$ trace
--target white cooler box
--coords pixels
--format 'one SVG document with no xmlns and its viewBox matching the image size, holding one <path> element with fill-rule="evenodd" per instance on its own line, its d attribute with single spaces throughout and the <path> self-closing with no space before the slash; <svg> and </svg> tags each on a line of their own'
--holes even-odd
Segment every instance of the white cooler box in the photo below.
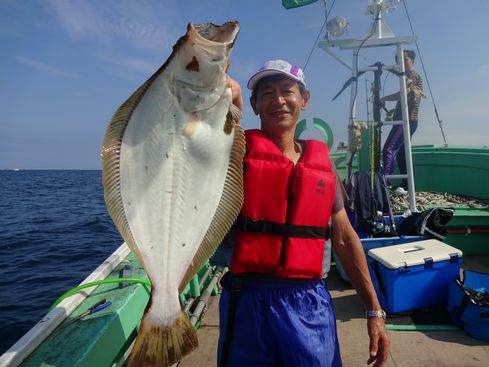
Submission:
<svg viewBox="0 0 489 367">
<path fill-rule="evenodd" d="M 417 242 L 372 249 L 368 251 L 368 262 L 371 277 L 381 305 L 388 313 L 396 313 L 447 303 L 450 283 L 459 276 L 462 259 L 462 251 L 437 240 L 426 240 Z"/>
</svg>

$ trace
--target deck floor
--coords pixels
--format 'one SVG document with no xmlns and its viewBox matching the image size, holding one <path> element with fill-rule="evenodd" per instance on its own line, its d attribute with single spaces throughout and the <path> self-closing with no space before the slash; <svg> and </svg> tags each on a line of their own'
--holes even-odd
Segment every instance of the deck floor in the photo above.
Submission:
<svg viewBox="0 0 489 367">
<path fill-rule="evenodd" d="M 389 331 L 391 342 L 391 350 L 387 366 L 392 367 L 432 366 L 455 367 L 484 367 L 489 365 L 489 342 L 480 341 L 472 338 L 462 331 L 432 331 L 428 332 L 408 331 Z M 344 366 L 348 367 L 365 366 L 368 358 L 368 347 L 369 341 L 361 301 L 354 290 L 340 278 L 333 264 L 328 280 L 328 286 L 333 297 L 342 357 Z M 200 347 L 180 363 L 179 367 L 199 367 L 216 366 L 216 350 L 219 333 L 218 296 L 211 298 L 207 312 L 198 331 Z M 463 268 L 489 273 L 489 256 L 465 256 L 463 262 Z"/>
</svg>

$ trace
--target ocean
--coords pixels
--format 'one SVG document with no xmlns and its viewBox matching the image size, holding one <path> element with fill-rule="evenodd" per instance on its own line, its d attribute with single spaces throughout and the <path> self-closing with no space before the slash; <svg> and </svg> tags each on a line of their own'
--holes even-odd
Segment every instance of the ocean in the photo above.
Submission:
<svg viewBox="0 0 489 367">
<path fill-rule="evenodd" d="M 85 278 L 120 245 L 123 241 L 108 215 L 104 201 L 100 170 L 0 170 L 0 354 L 2 354 L 42 318 L 55 300 L 66 291 L 76 286 Z"/>
</svg>

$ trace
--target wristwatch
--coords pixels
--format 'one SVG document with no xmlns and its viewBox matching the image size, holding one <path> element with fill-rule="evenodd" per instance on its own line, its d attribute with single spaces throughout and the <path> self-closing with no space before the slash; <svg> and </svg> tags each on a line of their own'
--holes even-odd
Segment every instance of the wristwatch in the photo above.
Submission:
<svg viewBox="0 0 489 367">
<path fill-rule="evenodd" d="M 379 317 L 383 319 L 385 322 L 386 318 L 386 312 L 383 310 L 369 310 L 365 312 L 365 316 L 366 318 Z"/>
</svg>

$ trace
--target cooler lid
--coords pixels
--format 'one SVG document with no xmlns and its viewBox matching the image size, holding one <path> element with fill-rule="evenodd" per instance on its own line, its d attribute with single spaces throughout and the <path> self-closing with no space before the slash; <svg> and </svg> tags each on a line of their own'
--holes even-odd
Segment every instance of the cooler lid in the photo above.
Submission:
<svg viewBox="0 0 489 367">
<path fill-rule="evenodd" d="M 393 269 L 418 265 L 425 264 L 426 260 L 431 259 L 432 262 L 436 262 L 448 260 L 452 257 L 456 256 L 460 259 L 463 254 L 460 250 L 435 239 L 412 242 L 403 244 L 384 247 L 372 249 L 368 251 L 368 256 L 378 261 L 388 268 Z"/>
</svg>

